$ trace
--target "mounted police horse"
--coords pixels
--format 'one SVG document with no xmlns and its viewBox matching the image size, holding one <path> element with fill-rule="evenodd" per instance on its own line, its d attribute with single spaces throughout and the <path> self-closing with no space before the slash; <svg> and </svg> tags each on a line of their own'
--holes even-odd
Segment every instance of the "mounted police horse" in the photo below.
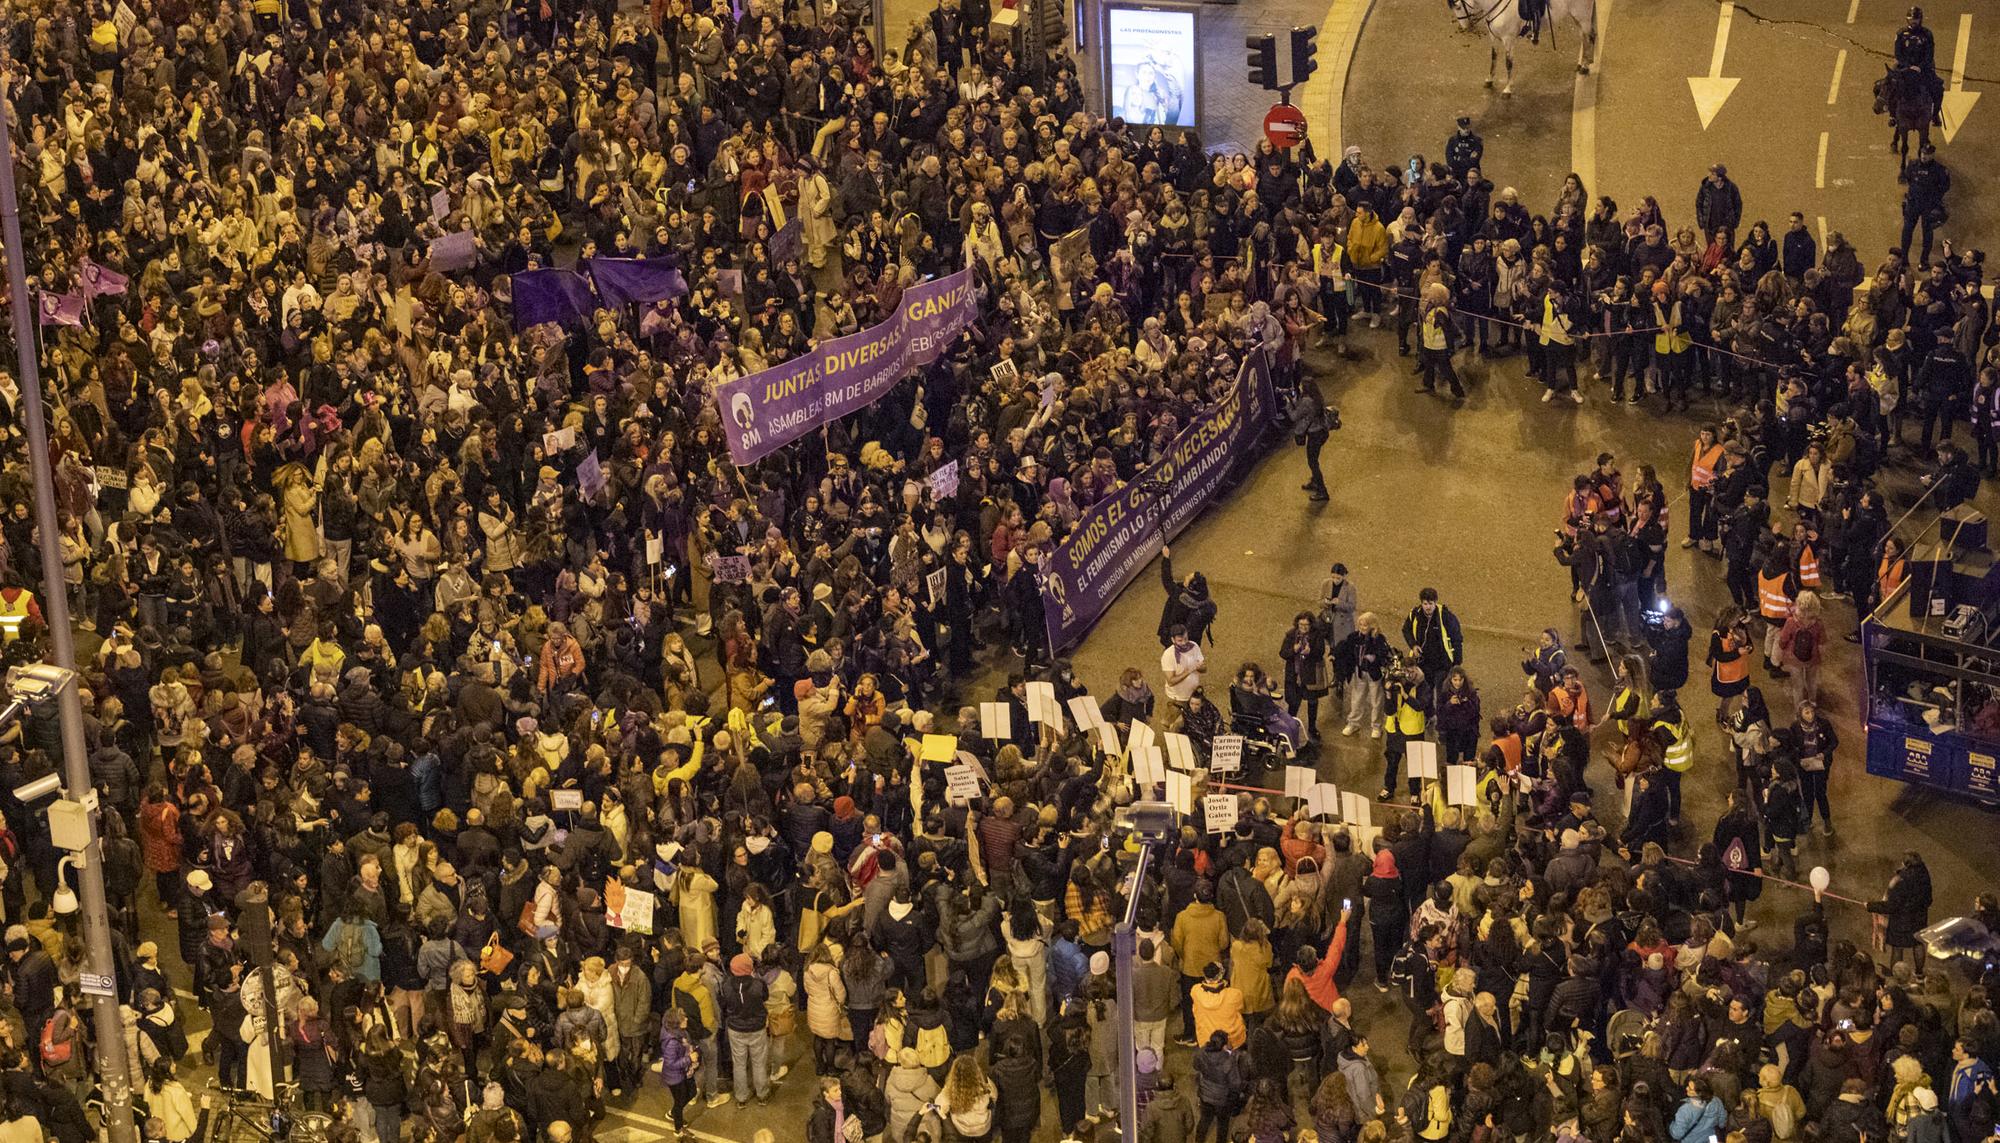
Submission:
<svg viewBox="0 0 2000 1143">
<path fill-rule="evenodd" d="M 1884 76 L 1874 84 L 1874 111 L 1889 116 L 1892 135 L 1892 150 L 1899 156 L 1899 169 L 1908 162 L 1910 133 L 1918 133 L 1920 145 L 1928 145 L 1930 125 L 1939 121 L 1943 90 L 1942 79 L 1923 67 L 1886 65 Z"/>
<path fill-rule="evenodd" d="M 1581 35 L 1576 68 L 1579 74 L 1588 74 L 1591 49 L 1597 41 L 1595 0 L 1445 0 L 1460 31 L 1483 29 L 1490 39 L 1488 89 L 1494 86 L 1494 72 L 1503 53 L 1506 61 L 1506 82 L 1501 95 L 1511 96 L 1514 65 L 1514 44 L 1522 35 L 1531 33 L 1545 24 L 1551 33 L 1565 19 L 1576 25 Z"/>
</svg>

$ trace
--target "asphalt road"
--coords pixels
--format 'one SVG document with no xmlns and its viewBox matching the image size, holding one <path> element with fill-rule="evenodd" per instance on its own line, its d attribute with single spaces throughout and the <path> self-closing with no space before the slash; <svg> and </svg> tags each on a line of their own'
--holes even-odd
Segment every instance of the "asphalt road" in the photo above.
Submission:
<svg viewBox="0 0 2000 1143">
<path fill-rule="evenodd" d="M 1573 27 L 1551 44 L 1518 47 L 1513 97 L 1484 88 L 1488 51 L 1484 38 L 1456 32 L 1440 3 L 1374 3 L 1345 88 L 1344 136 L 1377 164 L 1437 154 L 1457 112 L 1473 114 L 1487 142 L 1487 172 L 1498 186 L 1515 186 L 1531 209 L 1546 210 L 1568 170 L 1627 205 L 1646 192 L 1659 196 L 1671 222 L 1691 218 L 1694 183 L 1710 162 L 1725 161 L 1744 191 L 1747 219 L 1781 220 L 1793 208 L 1848 234 L 1871 265 L 1896 236 L 1895 162 L 1868 93 L 1901 18 L 1901 0 L 1857 0 L 1851 21 L 1841 0 L 1762 0 L 1734 7 L 1721 75 L 1741 80 L 1703 131 L 1686 77 L 1707 75 L 1721 6 L 1712 0 L 1602 0 L 1599 74 L 1578 83 Z M 1349 565 L 1363 605 L 1393 627 L 1425 586 L 1435 586 L 1464 622 L 1467 665 L 1489 706 L 1508 706 L 1518 697 L 1520 648 L 1550 624 L 1574 638 L 1578 619 L 1549 544 L 1568 479 L 1609 448 L 1628 472 L 1653 462 L 1670 491 L 1683 486 L 1692 419 L 1607 404 L 1596 386 L 1583 406 L 1544 405 L 1515 362 L 1462 365 L 1472 398 L 1462 410 L 1418 393 L 1387 332 L 1361 332 L 1359 361 L 1310 358 L 1347 425 L 1324 455 L 1333 499 L 1313 505 L 1298 488 L 1304 466 L 1295 449 L 1275 453 L 1235 492 L 1175 541 L 1176 569 L 1205 571 L 1221 605 L 1210 675 L 1218 687 L 1243 660 L 1275 666 L 1279 636 L 1336 559 Z M 1995 882 L 1991 814 L 1865 775 L 1860 757 L 1858 651 L 1836 640 L 1822 692 L 1845 741 L 1833 768 L 1832 796 L 1840 832 L 1803 840 L 1800 866 L 1827 865 L 1835 893 L 1864 899 L 1878 892 L 1906 848 L 1927 854 L 1942 916 Z M 1241 33 L 1315 21 L 1322 0 L 1273 0 L 1273 4 L 1203 10 L 1209 98 L 1216 110 L 1208 140 L 1250 142 L 1266 96 L 1240 88 Z M 1074 654 L 1080 677 L 1101 693 L 1128 663 L 1157 678 L 1158 572 L 1149 565 Z M 1972 178 L 2000 146 L 2000 99 L 1978 101 L 1942 154 L 1957 178 L 1948 233 L 1978 239 L 2000 209 Z M 1687 853 L 1720 813 L 1732 775 L 1699 680 L 1684 690 L 1700 758 L 1686 785 Z M 811 1096 L 808 1071 L 784 1080 L 770 1106 L 700 1110 L 690 1134 L 704 1143 L 748 1143 L 761 1128 L 796 1139 Z M 1674 545 L 1669 554 L 1670 595 L 1702 633 L 1725 598 L 1717 566 Z M 662 1134 L 669 1101 L 655 1084 L 613 1106 L 597 1135 L 605 1143 L 628 1143 Z M 1336 720 L 1321 716 L 1335 734 L 1320 762 L 1321 778 L 1371 792 L 1380 780 L 1379 743 L 1338 737 Z M 1410 1073 L 1399 1053 L 1402 1020 L 1363 972 L 1353 994 L 1360 1026 L 1386 1029 L 1379 1058 L 1396 1084 Z M 1965 91 L 1982 92 L 2000 73 L 2000 17 L 1977 13 L 1968 44 Z M 1805 894 L 1774 885 L 1752 909 L 1781 947 Z M 1949 77 L 1962 13 L 1934 7 L 1940 66 Z M 1865 938 L 1865 913 L 1837 902 L 1830 913 L 1839 935 Z M 891 0 L 888 24 L 897 33 L 930 6 L 917 0 Z M 173 957 L 172 924 L 148 909 L 144 931 Z M 1834 604 L 1829 625 L 1844 631 L 1853 613 Z M 1891 470 L 1891 489 L 1908 489 L 1910 473 Z M 1685 498 L 1672 504 L 1674 527 L 1684 524 Z M 1605 697 L 1608 679 L 1590 675 L 1593 693 Z M 1784 692 L 1756 672 L 1774 701 Z M 1056 1138 L 1046 1119 L 1038 1140 Z"/>
</svg>

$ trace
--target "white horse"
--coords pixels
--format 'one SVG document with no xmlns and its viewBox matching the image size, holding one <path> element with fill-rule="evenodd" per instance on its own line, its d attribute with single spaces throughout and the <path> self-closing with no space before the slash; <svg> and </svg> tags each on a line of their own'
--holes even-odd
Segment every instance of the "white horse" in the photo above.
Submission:
<svg viewBox="0 0 2000 1143">
<path fill-rule="evenodd" d="M 1503 51 L 1506 63 L 1506 83 L 1502 90 L 1502 96 L 1511 96 L 1514 65 L 1514 47 L 1516 40 L 1529 30 L 1519 11 L 1519 0 L 1445 0 L 1460 30 L 1468 31 L 1482 24 L 1491 42 L 1487 88 L 1494 87 L 1494 74 Z M 1591 49 L 1597 39 L 1595 0 L 1543 0 L 1547 10 L 1545 19 L 1550 32 L 1566 20 L 1576 26 L 1580 34 L 1577 67 L 1578 74 L 1588 74 Z"/>
</svg>

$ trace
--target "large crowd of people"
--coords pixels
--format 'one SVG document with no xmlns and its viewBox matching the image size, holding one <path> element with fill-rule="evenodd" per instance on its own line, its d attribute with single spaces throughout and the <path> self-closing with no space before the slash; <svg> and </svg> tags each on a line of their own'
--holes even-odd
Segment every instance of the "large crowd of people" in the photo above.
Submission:
<svg viewBox="0 0 2000 1143">
<path fill-rule="evenodd" d="M 1651 198 L 1627 212 L 1572 180 L 1545 216 L 1484 179 L 1463 128 L 1437 164 L 1227 153 L 1093 114 L 1067 56 L 1024 59 L 988 32 L 984 0 L 944 0 L 901 49 L 878 52 L 857 4 L 521 1 L 17 3 L 1 76 L 15 119 L 26 267 L 39 299 L 57 509 L 117 943 L 128 1069 L 146 1139 L 188 1143 L 216 1120 L 197 1075 L 319 1114 L 340 1143 L 572 1143 L 659 1087 L 674 1130 L 803 1085 L 809 1143 L 1021 1142 L 1110 1131 L 1117 1081 L 1110 933 L 1136 891 L 1142 1134 L 1153 1143 L 1587 1140 L 1591 1143 L 1984 1143 L 1999 1112 L 2000 1022 L 1985 991 L 1923 972 L 1930 879 L 1914 854 L 1876 902 L 1889 963 L 1830 937 L 1816 900 L 1785 939 L 1753 938 L 1743 911 L 1819 813 L 1839 739 L 1816 704 L 1825 599 L 1893 591 L 1903 573 L 1872 476 L 1915 418 L 1942 500 L 1966 500 L 1993 469 L 2000 401 L 1976 254 L 1887 258 L 1870 277 L 1847 244 L 1751 224 L 1720 166 L 1677 229 Z M 1220 612 L 1204 578 L 1163 568 L 1162 656 L 1095 692 L 1121 743 L 1139 721 L 1187 734 L 1199 761 L 1227 728 L 1311 753 L 1324 725 L 1382 743 L 1380 829 L 1349 828 L 1246 793 L 1235 827 L 1207 833 L 1199 799 L 1145 884 L 1131 886 L 1123 805 L 1156 796 L 1096 734 L 1029 719 L 1029 683 L 1088 693 L 1046 633 L 1038 568 L 1084 513 L 1155 459 L 1254 353 L 1267 354 L 1321 499 L 1320 451 L 1338 423 L 1303 360 L 1387 319 L 1430 387 L 1463 388 L 1453 358 L 1526 351 L 1549 396 L 1581 401 L 1580 371 L 1608 381 L 1610 399 L 1683 408 L 1706 392 L 1733 412 L 1694 443 L 1684 543 L 1722 557 L 1740 612 L 1718 620 L 1707 653 L 1737 792 L 1684 861 L 1680 783 L 1697 747 L 1674 695 L 1689 675 L 1689 621 L 1663 599 L 1671 497 L 1649 469 L 1628 484 L 1609 453 L 1574 483 L 1563 541 L 1590 656 L 1616 659 L 1615 688 L 1600 711 L 1555 627 L 1528 653 L 1519 703 L 1480 707 L 1455 613 L 1435 592 L 1378 621 L 1339 564 L 1278 643 L 1282 666 L 1209 684 L 1203 643 Z M 80 986 L 88 964 L 44 815 L 8 792 L 56 766 L 55 714 L 36 708 L 0 733 L 0 1140 L 86 1143 L 99 1055 Z M 977 273 L 980 317 L 941 358 L 871 407 L 746 468 L 731 464 L 711 390 L 883 319 L 910 285 L 965 266 Z M 47 649 L 19 386 L 1 373 L 0 637 L 10 663 Z M 685 296 L 519 330 L 509 277 L 593 254 L 673 259 Z M 1474 805 L 1450 805 L 1403 763 L 1424 740 L 1480 770 Z M 1749 671 L 1758 641 L 1793 705 L 1774 716 Z M 1357 1020 L 1357 981 L 1398 998 L 1407 1019 Z M 1009 734 L 983 735 L 977 699 L 1011 707 Z M 983 777 L 975 798 L 945 771 L 968 754 Z M 924 736 L 957 731 L 957 755 L 926 756 Z M 435 256 L 469 232 L 469 266 Z M 958 459 L 955 494 L 926 477 Z"/>
</svg>

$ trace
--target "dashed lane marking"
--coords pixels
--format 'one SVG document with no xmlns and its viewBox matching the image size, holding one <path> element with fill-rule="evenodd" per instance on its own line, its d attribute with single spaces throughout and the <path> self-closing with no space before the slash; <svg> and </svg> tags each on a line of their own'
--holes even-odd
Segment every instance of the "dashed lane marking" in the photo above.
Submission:
<svg viewBox="0 0 2000 1143">
<path fill-rule="evenodd" d="M 1837 55 L 1832 76 L 1829 87 L 1827 101 L 1828 105 L 1834 105 L 1837 101 L 1840 83 L 1842 78 L 1847 57 L 1847 49 L 1840 49 Z"/>
</svg>

